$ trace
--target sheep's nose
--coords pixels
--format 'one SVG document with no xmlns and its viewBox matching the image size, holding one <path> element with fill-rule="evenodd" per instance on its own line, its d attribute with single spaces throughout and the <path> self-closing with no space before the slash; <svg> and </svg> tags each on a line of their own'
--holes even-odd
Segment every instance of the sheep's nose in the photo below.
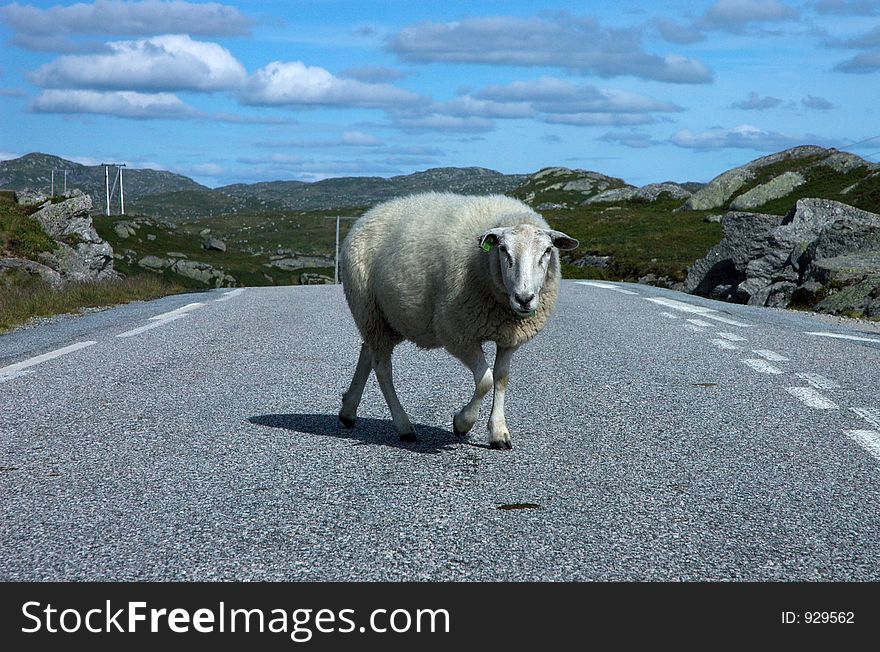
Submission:
<svg viewBox="0 0 880 652">
<path fill-rule="evenodd" d="M 535 295 L 533 294 L 516 294 L 515 297 L 516 301 L 523 306 L 528 306 L 533 299 L 534 299 Z"/>
</svg>

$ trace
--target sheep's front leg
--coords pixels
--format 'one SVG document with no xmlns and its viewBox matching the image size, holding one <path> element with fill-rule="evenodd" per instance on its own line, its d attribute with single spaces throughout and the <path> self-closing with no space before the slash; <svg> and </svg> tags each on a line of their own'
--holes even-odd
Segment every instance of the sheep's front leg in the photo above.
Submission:
<svg viewBox="0 0 880 652">
<path fill-rule="evenodd" d="M 392 415 L 392 420 L 396 431 L 399 435 L 401 441 L 410 442 L 417 441 L 414 429 L 399 401 L 393 384 L 392 373 L 391 352 L 383 354 L 374 354 L 373 359 L 373 367 L 381 390 Z"/>
<path fill-rule="evenodd" d="M 488 426 L 490 448 L 501 449 L 511 449 L 512 446 L 504 412 L 504 396 L 508 381 L 511 358 L 517 347 L 510 348 L 498 346 L 497 348 L 493 371 L 494 383 L 493 403 Z"/>
<path fill-rule="evenodd" d="M 482 348 L 479 344 L 475 344 L 471 347 L 461 351 L 450 351 L 453 355 L 463 362 L 473 374 L 475 389 L 471 400 L 454 415 L 453 422 L 453 430 L 456 435 L 463 436 L 471 430 L 479 416 L 480 405 L 486 393 L 492 388 L 493 380 L 493 375 L 486 361 Z"/>
<path fill-rule="evenodd" d="M 355 426 L 357 410 L 362 397 L 366 382 L 372 369 L 373 357 L 368 346 L 364 343 L 361 348 L 356 368 L 349 388 L 343 396 L 342 405 L 338 418 L 345 427 L 350 429 Z"/>
</svg>

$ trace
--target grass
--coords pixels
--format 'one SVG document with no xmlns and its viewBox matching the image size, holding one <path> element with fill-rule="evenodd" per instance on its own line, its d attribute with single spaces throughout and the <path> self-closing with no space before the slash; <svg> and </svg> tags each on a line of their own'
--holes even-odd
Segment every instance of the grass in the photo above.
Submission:
<svg viewBox="0 0 880 652">
<path fill-rule="evenodd" d="M 15 203 L 11 193 L 0 193 L 0 256 L 9 256 L 36 260 L 41 252 L 55 251 L 58 247 L 56 243 L 43 230 L 37 220 L 29 215 L 36 209 L 22 207 Z"/>
<path fill-rule="evenodd" d="M 0 275 L 0 333 L 7 331 L 35 317 L 45 317 L 59 314 L 80 312 L 83 308 L 111 306 L 138 300 L 148 300 L 188 290 L 181 285 L 170 283 L 157 275 L 149 274 L 96 283 L 69 283 L 60 291 L 54 290 L 41 279 L 12 271 Z"/>
<path fill-rule="evenodd" d="M 651 204 L 632 202 L 620 204 L 620 210 L 609 211 L 602 207 L 592 206 L 579 207 L 573 210 L 545 211 L 544 215 L 552 226 L 567 233 L 580 241 L 579 248 L 569 256 L 572 261 L 586 254 L 609 255 L 613 257 L 606 268 L 578 267 L 567 262 L 563 262 L 563 276 L 567 278 L 591 278 L 617 280 L 633 280 L 650 273 L 676 281 L 683 281 L 690 266 L 722 239 L 721 224 L 704 220 L 709 211 L 672 212 L 680 202 L 670 201 L 659 201 Z"/>
</svg>

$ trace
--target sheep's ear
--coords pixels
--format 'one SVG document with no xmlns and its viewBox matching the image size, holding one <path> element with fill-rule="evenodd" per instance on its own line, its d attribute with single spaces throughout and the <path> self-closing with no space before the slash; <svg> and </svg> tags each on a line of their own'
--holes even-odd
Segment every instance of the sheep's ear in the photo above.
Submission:
<svg viewBox="0 0 880 652">
<path fill-rule="evenodd" d="M 561 250 L 571 250 L 576 249 L 579 245 L 579 241 L 562 232 L 545 228 L 544 232 L 551 240 L 554 246 Z"/>
<path fill-rule="evenodd" d="M 501 236 L 503 229 L 499 228 L 494 228 L 481 235 L 479 239 L 479 247 L 485 251 L 489 251 L 491 247 L 497 244 Z"/>
</svg>

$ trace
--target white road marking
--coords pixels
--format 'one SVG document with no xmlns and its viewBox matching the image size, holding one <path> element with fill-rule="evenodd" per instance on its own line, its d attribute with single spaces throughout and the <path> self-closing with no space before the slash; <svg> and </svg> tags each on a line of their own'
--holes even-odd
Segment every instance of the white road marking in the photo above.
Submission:
<svg viewBox="0 0 880 652">
<path fill-rule="evenodd" d="M 97 343 L 96 341 L 83 341 L 43 354 L 28 359 L 5 367 L 0 368 L 0 377 L 10 377 L 25 369 L 93 345 Z"/>
<path fill-rule="evenodd" d="M 727 340 L 735 342 L 743 342 L 747 341 L 746 338 L 739 336 L 738 334 L 726 332 L 716 332 L 716 335 Z"/>
<path fill-rule="evenodd" d="M 686 329 L 694 332 L 703 333 L 705 332 L 705 329 L 691 324 L 685 324 L 684 327 Z"/>
<path fill-rule="evenodd" d="M 742 362 L 756 371 L 767 374 L 774 374 L 776 375 L 785 373 L 781 370 L 763 359 L 744 359 Z"/>
<path fill-rule="evenodd" d="M 672 319 L 677 319 L 679 318 L 675 315 L 671 313 L 667 312 L 661 312 L 660 315 Z"/>
<path fill-rule="evenodd" d="M 187 313 L 180 313 L 148 324 L 116 335 L 117 338 L 125 338 L 137 335 L 155 328 L 159 327 L 176 320 L 185 317 Z"/>
<path fill-rule="evenodd" d="M 206 304 L 197 302 L 189 304 L 177 309 L 151 317 L 150 320 L 165 320 L 176 315 L 183 314 L 204 306 Z"/>
<path fill-rule="evenodd" d="M 771 350 L 765 350 L 753 350 L 752 352 L 761 357 L 772 362 L 785 362 L 790 360 L 786 357 Z"/>
<path fill-rule="evenodd" d="M 737 350 L 741 348 L 728 341 L 721 339 L 714 339 L 709 341 L 717 347 L 721 349 L 730 350 Z"/>
<path fill-rule="evenodd" d="M 821 394 L 815 389 L 811 387 L 787 387 L 785 390 L 794 396 L 810 407 L 823 410 L 838 409 L 838 406 Z"/>
<path fill-rule="evenodd" d="M 227 301 L 232 298 L 239 295 L 244 292 L 244 288 L 240 288 L 224 293 L 222 297 L 212 300 L 215 302 L 222 302 Z"/>
<path fill-rule="evenodd" d="M 880 463 L 880 432 L 869 430 L 845 430 L 847 436 L 857 443 Z"/>
<path fill-rule="evenodd" d="M 877 428 L 880 428 L 880 410 L 873 408 L 851 408 L 854 412 Z"/>
<path fill-rule="evenodd" d="M 796 375 L 817 389 L 822 389 L 826 390 L 835 389 L 841 387 L 838 383 L 822 375 L 814 373 L 797 373 Z"/>
<path fill-rule="evenodd" d="M 687 319 L 688 322 L 697 326 L 702 327 L 710 327 L 711 325 L 710 323 L 699 319 Z"/>
<path fill-rule="evenodd" d="M 4 383 L 15 378 L 33 373 L 33 370 L 22 370 L 20 371 L 14 372 L 7 374 L 0 374 L 0 384 Z"/>
<path fill-rule="evenodd" d="M 717 310 L 687 303 L 671 299 L 652 297 L 646 297 L 645 300 L 679 311 L 689 313 L 696 314 L 705 319 L 710 319 L 724 323 L 741 327 L 748 327 L 752 325 L 746 323 L 713 314 L 717 312 Z"/>
<path fill-rule="evenodd" d="M 629 295 L 638 295 L 638 293 L 618 287 L 614 285 L 607 283 L 592 281 L 578 281 L 579 284 L 591 286 L 615 291 L 621 293 Z"/>
<path fill-rule="evenodd" d="M 843 334 L 827 332 L 806 332 L 805 334 L 817 336 L 858 341 L 880 343 L 880 339 L 869 338 Z"/>
</svg>

